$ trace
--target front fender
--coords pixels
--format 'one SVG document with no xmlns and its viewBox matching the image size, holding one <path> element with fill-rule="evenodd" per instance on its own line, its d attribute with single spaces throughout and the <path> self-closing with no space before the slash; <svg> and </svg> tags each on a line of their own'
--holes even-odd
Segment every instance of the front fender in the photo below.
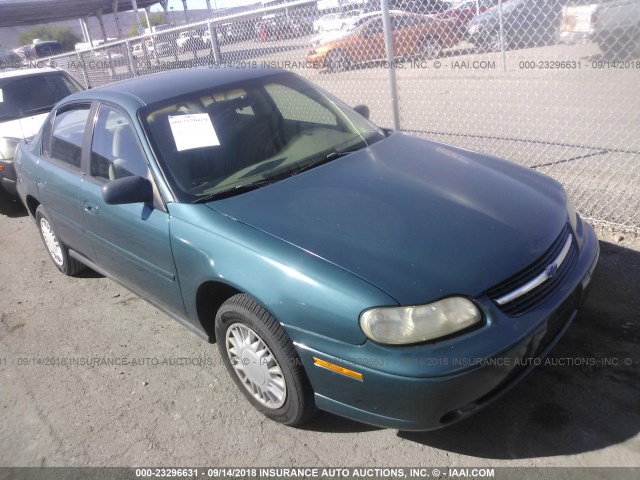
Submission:
<svg viewBox="0 0 640 480">
<path fill-rule="evenodd" d="M 359 314 L 369 307 L 383 305 L 398 305 L 395 300 L 379 289 L 347 271 L 297 247 L 228 217 L 204 205 L 174 203 L 169 205 L 171 220 L 171 239 L 174 257 L 189 321 L 201 329 L 196 307 L 196 294 L 200 285 L 211 280 L 225 283 L 253 297 L 282 324 L 355 345 L 364 343 L 366 339 L 359 325 Z"/>
</svg>

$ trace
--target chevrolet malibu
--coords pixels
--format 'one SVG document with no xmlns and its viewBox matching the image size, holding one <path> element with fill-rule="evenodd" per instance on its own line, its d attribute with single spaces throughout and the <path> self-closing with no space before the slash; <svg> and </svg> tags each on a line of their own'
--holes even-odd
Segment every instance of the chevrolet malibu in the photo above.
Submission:
<svg viewBox="0 0 640 480">
<path fill-rule="evenodd" d="M 549 352 L 575 317 L 598 258 L 598 243 L 591 228 L 577 215 L 561 185 L 542 174 L 490 156 L 382 129 L 326 92 L 290 72 L 261 69 L 198 69 L 145 76 L 69 96 L 54 108 L 34 142 L 17 149 L 18 193 L 35 221 L 52 261 L 63 274 L 74 275 L 86 266 L 116 280 L 205 339 L 216 341 L 228 373 L 247 400 L 267 417 L 287 425 L 300 425 L 318 409 L 383 427 L 411 430 L 436 429 L 469 416 L 509 389 Z"/>
</svg>

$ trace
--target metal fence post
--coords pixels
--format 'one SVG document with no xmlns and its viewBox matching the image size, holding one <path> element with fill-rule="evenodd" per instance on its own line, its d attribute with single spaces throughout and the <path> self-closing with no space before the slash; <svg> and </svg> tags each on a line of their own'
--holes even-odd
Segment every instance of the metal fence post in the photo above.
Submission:
<svg viewBox="0 0 640 480">
<path fill-rule="evenodd" d="M 83 59 L 80 52 L 77 52 L 77 54 L 79 61 L 82 70 L 86 85 L 87 88 L 91 88 L 91 86 L 87 70 Z"/>
<path fill-rule="evenodd" d="M 383 24 L 386 52 L 389 76 L 389 82 L 391 98 L 391 104 L 393 119 L 393 126 L 394 130 L 400 130 L 400 118 L 398 98 L 397 80 L 396 76 L 393 38 L 391 21 L 390 17 L 388 0 L 381 0 L 381 9 Z"/>
<path fill-rule="evenodd" d="M 209 32 L 212 52 L 213 55 L 214 65 L 216 67 L 220 66 L 222 62 L 221 57 L 221 53 L 217 35 L 217 29 L 213 22 L 209 22 L 208 25 Z"/>
<path fill-rule="evenodd" d="M 127 39 L 125 44 L 126 46 L 130 69 L 131 71 L 133 76 L 135 77 L 137 76 L 137 72 L 135 66 L 133 55 L 131 49 L 130 40 Z"/>
<path fill-rule="evenodd" d="M 502 9 L 502 0 L 499 0 L 498 3 L 499 25 L 500 39 L 502 58 L 503 72 L 506 72 L 506 63 L 505 42 L 504 29 Z"/>
</svg>

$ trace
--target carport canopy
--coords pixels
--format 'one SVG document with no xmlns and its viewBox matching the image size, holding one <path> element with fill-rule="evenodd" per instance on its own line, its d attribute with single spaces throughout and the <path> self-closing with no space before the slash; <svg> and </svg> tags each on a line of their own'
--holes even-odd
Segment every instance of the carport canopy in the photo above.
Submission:
<svg viewBox="0 0 640 480">
<path fill-rule="evenodd" d="M 133 10 L 132 0 L 0 0 L 0 27 L 8 27 L 39 24 L 65 20 L 79 19 L 95 15 L 100 9 L 104 15 L 118 11 Z M 142 9 L 160 2 L 159 0 L 137 0 L 137 8 Z"/>
</svg>

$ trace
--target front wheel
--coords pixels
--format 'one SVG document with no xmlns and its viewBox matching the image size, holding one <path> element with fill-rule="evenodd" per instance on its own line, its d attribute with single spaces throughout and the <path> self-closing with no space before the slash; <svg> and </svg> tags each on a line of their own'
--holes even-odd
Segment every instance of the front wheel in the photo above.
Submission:
<svg viewBox="0 0 640 480">
<path fill-rule="evenodd" d="M 328 52 L 326 57 L 325 64 L 326 68 L 331 72 L 343 72 L 351 68 L 351 63 L 348 57 L 343 51 L 339 50 L 333 50 Z"/>
<path fill-rule="evenodd" d="M 238 294 L 226 301 L 218 311 L 215 322 L 216 337 L 223 362 L 237 386 L 253 406 L 265 416 L 277 422 L 291 426 L 301 425 L 311 417 L 315 411 L 313 392 L 299 357 L 290 339 L 280 324 L 263 308 L 248 295 Z"/>
<path fill-rule="evenodd" d="M 66 275 L 71 276 L 75 275 L 84 269 L 85 266 L 70 256 L 68 249 L 58 238 L 52 226 L 48 216 L 44 208 L 41 204 L 36 211 L 36 220 L 42 239 L 49 254 L 57 268 Z"/>
<path fill-rule="evenodd" d="M 485 47 L 485 51 L 490 52 L 498 52 L 502 51 L 502 39 L 499 32 L 492 32 L 486 39 Z M 506 49 L 506 40 L 505 43 L 505 51 Z"/>
</svg>

